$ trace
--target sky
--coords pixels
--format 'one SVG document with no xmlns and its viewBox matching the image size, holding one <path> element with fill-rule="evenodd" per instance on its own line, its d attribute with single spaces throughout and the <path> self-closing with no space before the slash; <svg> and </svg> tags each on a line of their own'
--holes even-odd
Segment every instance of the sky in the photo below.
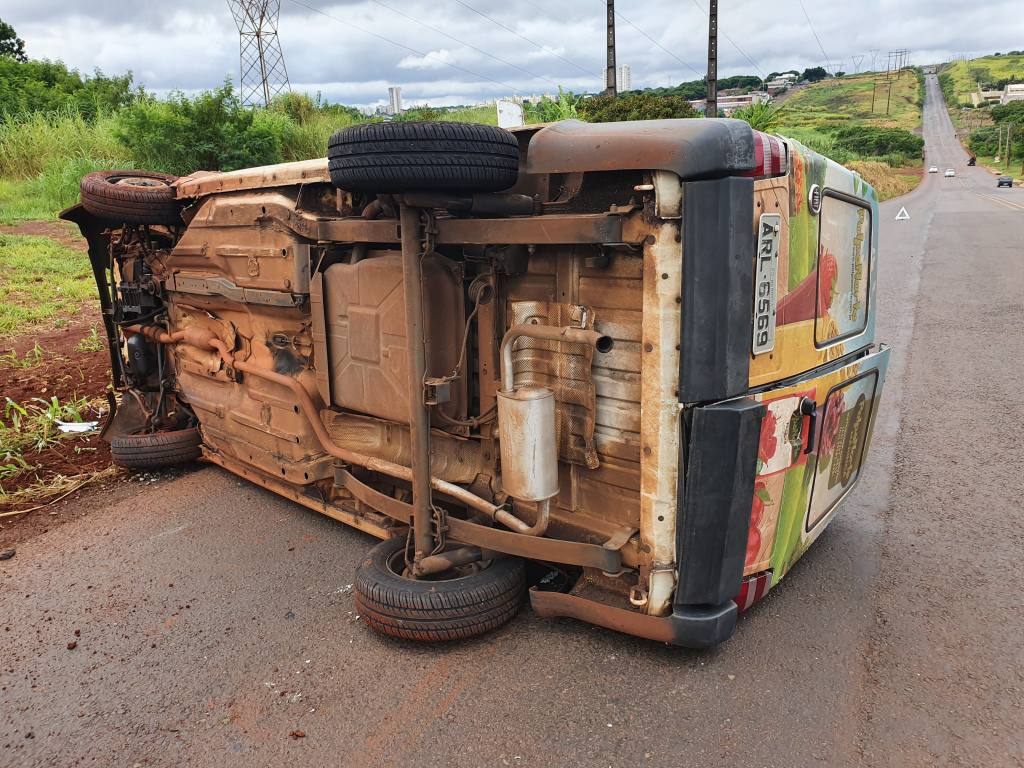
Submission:
<svg viewBox="0 0 1024 768">
<path fill-rule="evenodd" d="M 553 93 L 559 85 L 576 92 L 596 92 L 603 87 L 605 52 L 605 0 L 281 0 L 279 35 L 292 88 L 335 102 L 367 107 L 386 103 L 388 85 L 401 85 L 405 106 L 473 104 L 505 96 Z M 850 71 L 870 69 L 873 55 L 883 68 L 887 50 L 909 48 L 912 64 L 936 63 L 955 57 L 1024 48 L 1024 14 L 1020 0 L 782 0 L 720 0 L 719 75 L 758 74 L 830 64 L 830 70 Z M 87 0 L 3 0 L 0 17 L 14 26 L 31 57 L 57 59 L 87 74 L 98 68 L 108 75 L 132 71 L 136 82 L 159 94 L 178 89 L 191 94 L 239 78 L 238 34 L 226 0 Z M 707 55 L 707 0 L 617 0 L 617 63 L 630 65 L 634 88 L 672 85 L 704 75 Z"/>
</svg>

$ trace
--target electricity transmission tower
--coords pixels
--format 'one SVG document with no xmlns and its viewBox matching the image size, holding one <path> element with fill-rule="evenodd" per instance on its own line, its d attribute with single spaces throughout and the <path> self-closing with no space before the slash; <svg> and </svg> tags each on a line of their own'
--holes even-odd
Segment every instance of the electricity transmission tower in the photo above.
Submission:
<svg viewBox="0 0 1024 768">
<path fill-rule="evenodd" d="M 239 32 L 240 40 L 240 90 L 242 102 L 247 106 L 265 106 L 279 93 L 290 90 L 288 75 L 278 37 L 277 27 L 280 10 L 280 0 L 227 0 Z"/>
</svg>

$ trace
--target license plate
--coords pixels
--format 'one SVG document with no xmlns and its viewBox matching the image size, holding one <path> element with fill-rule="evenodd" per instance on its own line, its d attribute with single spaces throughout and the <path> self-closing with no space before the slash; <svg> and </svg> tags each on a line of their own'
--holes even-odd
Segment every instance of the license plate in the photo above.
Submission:
<svg viewBox="0 0 1024 768">
<path fill-rule="evenodd" d="M 773 351 L 775 344 L 777 290 L 777 272 L 782 219 L 780 214 L 762 214 L 759 220 L 757 242 L 756 271 L 754 297 L 752 351 L 755 355 Z"/>
</svg>

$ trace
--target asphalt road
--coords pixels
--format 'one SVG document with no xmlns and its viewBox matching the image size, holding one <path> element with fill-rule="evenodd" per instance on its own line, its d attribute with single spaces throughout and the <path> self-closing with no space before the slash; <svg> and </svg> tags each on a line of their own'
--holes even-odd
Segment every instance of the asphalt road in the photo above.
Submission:
<svg viewBox="0 0 1024 768">
<path fill-rule="evenodd" d="M 895 348 L 877 432 L 861 485 L 829 530 L 770 597 L 743 618 L 734 637 L 718 650 L 695 654 L 567 621 L 545 622 L 526 610 L 504 630 L 474 641 L 441 648 L 382 640 L 358 623 L 350 590 L 353 568 L 372 540 L 210 467 L 87 502 L 91 511 L 19 545 L 17 557 L 0 565 L 0 766 L 264 766 L 609 766 L 1020 765 L 1024 760 L 1024 625 L 1020 581 L 1024 411 L 1019 393 L 1024 364 L 1024 191 L 996 189 L 993 176 L 967 166 L 930 77 L 925 118 L 929 163 L 956 169 L 958 177 L 929 176 L 914 194 L 882 206 L 879 338 Z M 910 213 L 909 221 L 893 221 L 901 205 Z"/>
</svg>

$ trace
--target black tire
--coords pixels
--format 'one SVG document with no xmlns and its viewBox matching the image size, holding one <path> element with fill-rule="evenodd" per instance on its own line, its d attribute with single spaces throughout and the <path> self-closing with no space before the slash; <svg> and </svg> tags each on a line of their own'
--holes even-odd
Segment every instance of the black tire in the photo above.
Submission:
<svg viewBox="0 0 1024 768">
<path fill-rule="evenodd" d="M 328 146 L 329 169 L 333 185 L 348 191 L 391 193 L 416 190 L 436 190 L 470 192 L 494 192 L 510 188 L 517 181 L 519 157 L 518 143 L 513 133 L 493 126 L 445 122 L 416 122 L 410 121 L 359 125 L 344 128 L 332 134 Z"/>
<path fill-rule="evenodd" d="M 201 457 L 201 436 L 197 427 L 188 429 L 133 435 L 125 435 L 112 438 L 110 446 L 113 463 L 120 466 L 133 469 L 150 469 L 187 464 Z"/>
<path fill-rule="evenodd" d="M 356 607 L 363 621 L 373 630 L 394 637 L 425 642 L 437 642 L 470 638 L 500 627 L 512 619 L 519 610 L 525 590 L 525 566 L 520 558 L 504 558 L 493 560 L 488 567 L 470 574 L 443 580 L 413 580 L 395 572 L 404 565 L 405 538 L 400 537 L 382 542 L 369 551 L 357 571 L 354 587 Z"/>
<path fill-rule="evenodd" d="M 95 216 L 109 222 L 115 223 L 181 225 L 180 205 L 175 196 L 175 191 L 171 184 L 177 177 L 157 172 L 134 170 L 95 171 L 83 177 L 80 183 L 81 202 L 84 208 Z"/>
</svg>

